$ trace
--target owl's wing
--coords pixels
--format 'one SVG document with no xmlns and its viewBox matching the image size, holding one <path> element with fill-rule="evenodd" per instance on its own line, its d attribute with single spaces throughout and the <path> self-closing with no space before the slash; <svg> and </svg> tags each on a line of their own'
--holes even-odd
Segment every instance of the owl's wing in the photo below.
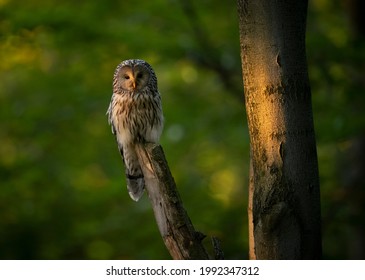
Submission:
<svg viewBox="0 0 365 280">
<path fill-rule="evenodd" d="M 108 116 L 108 123 L 110 124 L 113 135 L 114 134 L 118 147 L 118 149 L 122 158 L 125 168 L 126 177 L 127 181 L 127 188 L 130 196 L 133 200 L 138 201 L 143 194 L 144 190 L 144 180 L 142 171 L 139 165 L 138 158 L 136 154 L 134 145 L 127 145 L 124 152 L 123 147 L 118 140 L 116 127 L 112 118 L 113 100 L 114 94 L 110 103 L 110 104 L 106 113 Z"/>
<path fill-rule="evenodd" d="M 123 148 L 122 146 L 117 139 L 116 131 L 114 123 L 112 119 L 112 111 L 113 97 L 113 95 L 107 111 L 106 114 L 108 117 L 108 122 L 111 127 L 112 134 L 115 136 L 116 141 L 118 145 L 118 149 L 122 158 L 122 159 L 124 163 Z"/>
<path fill-rule="evenodd" d="M 113 122 L 112 121 L 110 122 L 112 133 L 114 134 L 118 147 L 118 149 L 122 158 L 123 162 L 124 162 L 123 150 L 123 146 L 121 145 L 117 139 L 116 130 Z"/>
<path fill-rule="evenodd" d="M 112 134 L 116 136 L 116 130 L 114 125 L 112 121 L 111 124 L 110 122 Z"/>
<path fill-rule="evenodd" d="M 112 106 L 113 100 L 113 96 L 112 94 L 112 98 L 108 108 L 106 114 L 108 117 L 108 122 L 111 127 L 112 132 L 115 136 L 116 132 L 115 127 L 113 122 L 112 119 Z"/>
</svg>

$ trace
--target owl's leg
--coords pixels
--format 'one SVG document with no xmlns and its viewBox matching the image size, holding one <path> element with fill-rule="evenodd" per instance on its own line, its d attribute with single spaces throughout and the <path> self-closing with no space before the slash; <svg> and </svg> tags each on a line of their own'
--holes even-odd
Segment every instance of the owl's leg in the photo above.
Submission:
<svg viewBox="0 0 365 280">
<path fill-rule="evenodd" d="M 139 163 L 137 154 L 136 153 L 134 144 L 123 145 L 123 157 L 126 170 L 126 174 L 127 186 L 130 197 L 137 202 L 143 194 L 144 190 L 144 179 L 142 171 Z"/>
</svg>

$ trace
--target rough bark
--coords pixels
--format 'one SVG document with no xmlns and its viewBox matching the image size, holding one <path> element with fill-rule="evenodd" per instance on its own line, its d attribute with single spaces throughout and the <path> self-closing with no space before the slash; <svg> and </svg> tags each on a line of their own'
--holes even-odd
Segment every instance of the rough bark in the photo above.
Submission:
<svg viewBox="0 0 365 280">
<path fill-rule="evenodd" d="M 241 55 L 246 107 L 250 138 L 252 172 L 249 205 L 252 209 L 250 256 L 259 259 L 317 259 L 321 257 L 321 228 L 319 183 L 316 148 L 311 105 L 311 94 L 307 69 L 305 49 L 305 36 L 307 1 L 300 0 L 296 1 L 286 0 L 273 1 L 269 0 L 238 0 Z"/>
<path fill-rule="evenodd" d="M 139 144 L 137 147 L 137 152 L 144 176 L 146 185 L 146 190 L 150 199 L 159 230 L 165 244 L 173 259 L 209 259 L 208 255 L 201 242 L 205 236 L 201 233 L 195 231 L 193 225 L 184 208 L 178 192 L 173 178 L 170 171 L 161 146 L 154 144 Z"/>
<path fill-rule="evenodd" d="M 249 259 L 253 260 L 257 259 L 256 256 L 254 242 L 254 237 L 253 210 L 253 197 L 254 187 L 253 172 L 252 159 L 250 159 L 249 176 L 248 197 L 248 221 L 249 241 Z"/>
</svg>

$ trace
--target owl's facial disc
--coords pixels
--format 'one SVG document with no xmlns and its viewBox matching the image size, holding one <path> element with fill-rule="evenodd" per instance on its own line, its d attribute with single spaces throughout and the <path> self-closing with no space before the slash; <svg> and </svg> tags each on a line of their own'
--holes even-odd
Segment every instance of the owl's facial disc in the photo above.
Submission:
<svg viewBox="0 0 365 280">
<path fill-rule="evenodd" d="M 120 76 L 121 86 L 124 90 L 133 91 L 138 91 L 142 89 L 148 84 L 149 78 L 149 74 L 146 68 L 140 65 L 136 65 L 134 66 L 127 66 L 123 67 L 120 71 Z"/>
</svg>

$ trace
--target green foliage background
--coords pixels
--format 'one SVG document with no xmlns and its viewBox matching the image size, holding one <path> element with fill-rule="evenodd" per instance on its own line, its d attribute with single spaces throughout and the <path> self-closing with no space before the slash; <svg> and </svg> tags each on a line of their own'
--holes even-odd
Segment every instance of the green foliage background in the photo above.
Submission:
<svg viewBox="0 0 365 280">
<path fill-rule="evenodd" d="M 138 203 L 133 202 L 127 194 L 122 163 L 105 115 L 111 96 L 111 82 L 114 69 L 125 58 L 144 58 L 156 69 L 163 100 L 166 123 L 161 142 L 186 208 L 197 230 L 220 238 L 227 259 L 246 259 L 248 252 L 247 222 L 246 218 L 249 150 L 249 141 L 243 100 L 236 3 L 213 0 L 193 1 L 163 0 L 149 1 L 52 1 L 36 0 L 22 1 L 0 0 L 0 259 L 170 259 L 160 237 L 147 196 Z M 347 15 L 338 1 L 318 0 L 310 4 L 308 24 L 308 54 L 313 96 L 322 190 L 322 205 L 324 220 L 324 258 L 351 258 L 351 232 L 358 230 L 364 215 L 363 206 L 354 210 L 347 199 L 338 174 L 338 165 L 351 141 L 364 127 L 364 57 L 364 40 L 354 40 Z"/>
</svg>

